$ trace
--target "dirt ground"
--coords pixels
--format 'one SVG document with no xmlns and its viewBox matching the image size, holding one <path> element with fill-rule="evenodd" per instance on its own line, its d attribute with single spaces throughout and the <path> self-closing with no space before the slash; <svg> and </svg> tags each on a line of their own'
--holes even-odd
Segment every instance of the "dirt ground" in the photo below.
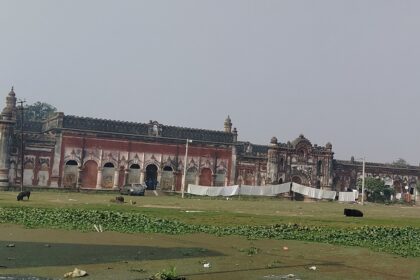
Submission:
<svg viewBox="0 0 420 280">
<path fill-rule="evenodd" d="M 201 234 L 176 236 L 153 234 L 126 234 L 111 232 L 81 232 L 60 230 L 26 229 L 20 226 L 2 224 L 0 228 L 0 275 L 28 275 L 60 280 L 65 273 L 71 271 L 76 267 L 87 271 L 90 275 L 83 279 L 145 279 L 158 272 L 175 265 L 177 273 L 191 279 L 279 279 L 283 276 L 294 274 L 289 279 L 420 279 L 420 258 L 405 258 L 354 247 L 345 247 L 322 244 L 281 240 L 250 240 L 240 237 L 219 237 Z M 209 268 L 203 266 L 207 263 L 211 264 Z M 309 270 L 314 265 L 317 270 Z"/>
</svg>

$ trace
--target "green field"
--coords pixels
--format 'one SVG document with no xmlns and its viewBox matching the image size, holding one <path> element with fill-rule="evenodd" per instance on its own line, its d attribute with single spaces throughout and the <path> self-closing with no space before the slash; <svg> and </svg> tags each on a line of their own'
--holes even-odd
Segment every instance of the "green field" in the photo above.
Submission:
<svg viewBox="0 0 420 280">
<path fill-rule="evenodd" d="M 179 273 L 190 279 L 254 279 L 265 279 L 269 276 L 278 277 L 292 273 L 299 279 L 420 279 L 420 237 L 420 207 L 405 205 L 379 205 L 375 204 L 357 205 L 342 204 L 335 202 L 301 202 L 267 198 L 253 198 L 215 199 L 194 197 L 182 199 L 178 196 L 165 196 L 125 197 L 127 203 L 117 204 L 111 201 L 116 194 L 92 194 L 53 192 L 33 192 L 29 201 L 16 202 L 16 192 L 0 192 L 0 208 L 7 212 L 9 218 L 3 217 L 1 241 L 26 242 L 23 247 L 34 248 L 44 241 L 42 237 L 49 236 L 50 243 L 56 243 L 58 249 L 64 243 L 72 243 L 71 248 L 79 248 L 88 239 L 90 245 L 131 246 L 144 246 L 151 245 L 164 248 L 153 253 L 157 258 L 141 258 L 120 253 L 112 255 L 112 251 L 131 252 L 115 246 L 108 254 L 107 247 L 79 249 L 91 251 L 103 250 L 103 258 L 95 262 L 83 259 L 74 252 L 74 256 L 84 268 L 88 267 L 91 272 L 89 279 L 145 279 L 151 274 L 174 265 Z M 26 253 L 26 258 L 5 266 L 0 272 L 8 274 L 23 273 L 57 278 L 63 276 L 57 271 L 73 270 L 65 262 L 51 263 L 48 257 L 42 258 L 38 256 L 33 260 Z M 343 217 L 343 208 L 358 208 L 364 212 L 364 218 Z M 93 223 L 102 223 L 106 232 L 93 234 Z M 213 264 L 211 268 L 206 269 L 199 263 L 205 260 Z M 27 229 L 10 225 L 15 223 L 38 229 Z M 113 268 L 107 270 L 109 278 L 104 275 L 104 266 Z M 315 271 L 308 270 L 311 264 L 319 268 Z M 127 267 L 133 265 L 143 268 L 137 269 Z M 96 239 L 89 236 L 100 236 L 103 240 Z M 67 242 L 64 236 L 73 235 Z M 117 222 L 115 217 L 120 217 L 124 220 Z M 13 235 L 4 234 L 8 229 Z M 44 232 L 40 237 L 35 232 Z M 63 232 L 60 228 L 71 229 Z M 84 218 L 77 215 L 89 215 Z"/>
</svg>

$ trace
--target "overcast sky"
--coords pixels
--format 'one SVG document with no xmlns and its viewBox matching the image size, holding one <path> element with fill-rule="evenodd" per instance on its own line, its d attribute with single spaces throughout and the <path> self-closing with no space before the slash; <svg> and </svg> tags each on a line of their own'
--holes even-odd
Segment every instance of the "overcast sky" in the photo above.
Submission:
<svg viewBox="0 0 420 280">
<path fill-rule="evenodd" d="M 225 117 L 229 114 L 241 140 L 267 145 L 273 135 L 281 142 L 291 141 L 303 133 L 313 144 L 324 145 L 331 141 L 336 159 L 365 156 L 368 161 L 391 162 L 401 157 L 417 166 L 420 160 L 420 0 L 318 1 L 211 0 L 125 1 L 83 0 L 73 1 L 0 0 L 0 94 L 5 97 L 13 84 L 17 95 L 30 103 L 41 101 L 52 104 L 65 114 L 141 122 L 152 120 L 169 125 L 222 130 Z"/>
</svg>

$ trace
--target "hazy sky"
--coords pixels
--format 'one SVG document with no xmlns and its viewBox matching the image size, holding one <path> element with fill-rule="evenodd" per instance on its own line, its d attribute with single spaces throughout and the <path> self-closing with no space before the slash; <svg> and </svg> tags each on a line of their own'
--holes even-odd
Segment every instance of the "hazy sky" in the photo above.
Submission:
<svg viewBox="0 0 420 280">
<path fill-rule="evenodd" d="M 239 132 L 239 139 L 267 145 L 273 135 L 283 142 L 291 141 L 303 133 L 313 144 L 324 145 L 330 140 L 337 159 L 365 156 L 368 161 L 391 162 L 400 157 L 417 166 L 420 160 L 420 1 L 393 0 L 313 1 L 216 0 L 120 1 L 88 0 L 70 1 L 0 0 L 0 94 L 5 97 L 13 84 L 17 96 L 30 102 L 43 101 L 55 106 L 66 114 L 142 122 L 157 120 L 161 124 L 221 130 L 228 113 Z"/>
</svg>

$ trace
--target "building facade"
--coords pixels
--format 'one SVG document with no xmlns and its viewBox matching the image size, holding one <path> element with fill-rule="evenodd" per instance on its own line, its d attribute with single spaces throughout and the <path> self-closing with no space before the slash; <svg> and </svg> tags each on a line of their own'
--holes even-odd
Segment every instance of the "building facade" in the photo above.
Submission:
<svg viewBox="0 0 420 280">
<path fill-rule="evenodd" d="M 186 184 L 196 184 L 208 186 L 221 186 L 238 184 L 263 186 L 291 181 L 312 187 L 336 190 L 344 190 L 355 188 L 357 179 L 361 176 L 362 162 L 335 160 L 331 142 L 321 146 L 312 143 L 302 135 L 290 142 L 280 143 L 274 136 L 268 145 L 258 145 L 243 141 L 238 141 L 238 133 L 229 117 L 225 120 L 223 130 L 219 131 L 168 126 L 152 120 L 147 123 L 138 123 L 71 116 L 59 112 L 45 120 L 20 122 L 22 118 L 16 105 L 16 95 L 13 88 L 6 98 L 6 105 L 1 113 L 0 124 L 0 188 L 5 189 L 22 184 L 26 187 L 37 187 L 79 189 L 117 189 L 127 184 L 144 183 L 151 189 L 158 188 L 165 190 L 180 191 L 186 165 L 185 180 Z M 381 178 L 401 192 L 412 190 L 420 178 L 420 167 L 412 166 L 399 167 L 376 163 L 366 163 L 367 175 Z M 185 162 L 187 140 L 190 143 Z"/>
</svg>

